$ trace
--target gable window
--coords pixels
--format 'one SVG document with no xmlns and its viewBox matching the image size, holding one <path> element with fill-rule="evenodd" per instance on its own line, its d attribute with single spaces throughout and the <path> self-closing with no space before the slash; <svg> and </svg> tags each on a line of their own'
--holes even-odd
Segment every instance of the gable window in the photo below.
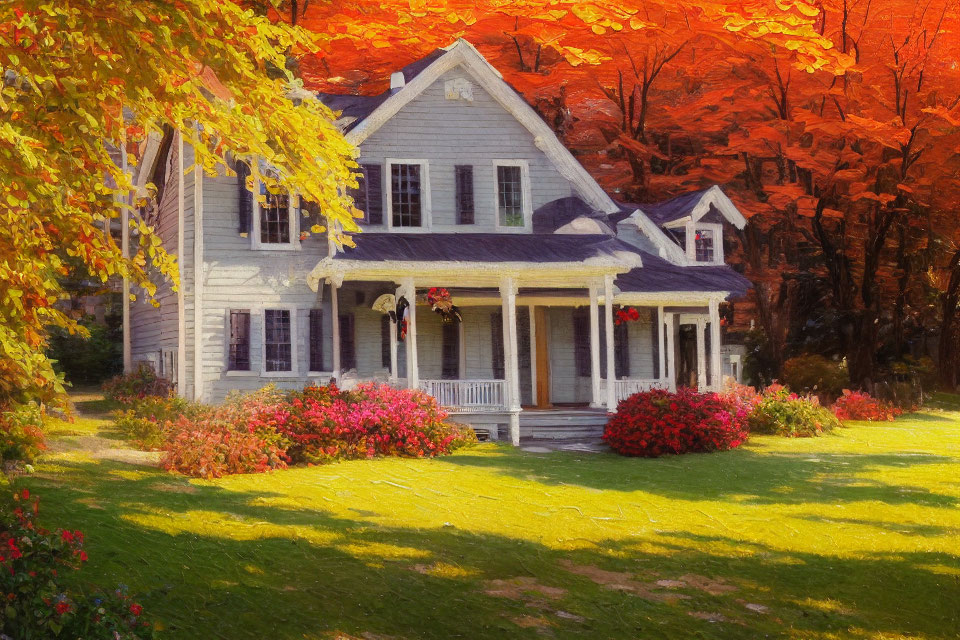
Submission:
<svg viewBox="0 0 960 640">
<path fill-rule="evenodd" d="M 388 217 L 390 225 L 393 229 L 410 228 L 419 229 L 429 226 L 430 201 L 429 180 L 426 161 L 416 160 L 387 160 L 389 168 L 390 192 L 387 202 L 389 208 Z"/>
<path fill-rule="evenodd" d="M 264 182 L 258 181 L 258 192 L 261 196 L 256 199 L 254 210 L 255 216 L 253 227 L 253 246 L 258 249 L 273 250 L 285 250 L 294 249 L 299 246 L 299 232 L 296 207 L 297 198 L 284 191 L 273 193 L 269 190 Z"/>
<path fill-rule="evenodd" d="M 713 229 L 697 229 L 695 233 L 695 258 L 697 262 L 714 262 L 715 257 L 714 245 L 715 241 Z"/>
<path fill-rule="evenodd" d="M 532 215 L 532 206 L 530 192 L 528 164 L 525 160 L 495 160 L 494 164 L 495 172 L 495 202 L 498 228 L 525 228 Z"/>
<path fill-rule="evenodd" d="M 287 309 L 265 309 L 264 314 L 264 372 L 289 372 L 293 370 L 291 311 Z"/>
<path fill-rule="evenodd" d="M 250 371 L 250 312 L 246 310 L 230 310 L 229 325 L 230 336 L 228 360 L 228 371 Z"/>
</svg>

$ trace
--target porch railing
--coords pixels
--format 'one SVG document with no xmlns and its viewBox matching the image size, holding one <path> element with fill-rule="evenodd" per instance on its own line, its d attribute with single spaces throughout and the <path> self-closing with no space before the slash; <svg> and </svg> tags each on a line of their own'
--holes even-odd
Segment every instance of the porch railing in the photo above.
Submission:
<svg viewBox="0 0 960 640">
<path fill-rule="evenodd" d="M 507 411 L 506 380 L 422 380 L 420 382 L 420 389 L 434 397 L 440 405 L 450 413 L 501 413 Z"/>
<path fill-rule="evenodd" d="M 667 380 L 653 379 L 625 378 L 627 379 L 619 379 L 614 381 L 614 392 L 615 402 L 619 404 L 623 400 L 637 393 L 654 389 L 669 389 L 669 384 Z M 601 379 L 601 398 L 606 398 L 606 379 Z"/>
</svg>

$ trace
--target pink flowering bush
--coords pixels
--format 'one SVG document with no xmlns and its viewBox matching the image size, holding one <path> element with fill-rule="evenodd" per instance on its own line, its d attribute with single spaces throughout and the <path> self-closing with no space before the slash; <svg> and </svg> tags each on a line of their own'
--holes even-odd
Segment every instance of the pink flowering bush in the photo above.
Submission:
<svg viewBox="0 0 960 640">
<path fill-rule="evenodd" d="M 878 421 L 891 421 L 903 413 L 903 410 L 884 401 L 873 397 L 867 392 L 844 389 L 841 396 L 836 400 L 832 408 L 834 415 L 841 421 L 855 420 Z"/>
<path fill-rule="evenodd" d="M 616 452 L 630 456 L 657 457 L 663 455 L 726 450 L 737 447 L 745 441 L 747 436 L 746 421 L 748 410 L 746 405 L 733 402 L 717 393 L 700 393 L 688 388 L 682 388 L 674 393 L 663 390 L 653 390 L 636 394 L 622 401 L 605 427 L 603 439 Z"/>
</svg>

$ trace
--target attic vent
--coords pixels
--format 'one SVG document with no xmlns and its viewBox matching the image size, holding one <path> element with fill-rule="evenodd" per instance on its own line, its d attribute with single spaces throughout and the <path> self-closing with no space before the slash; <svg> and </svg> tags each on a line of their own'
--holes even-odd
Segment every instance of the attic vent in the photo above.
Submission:
<svg viewBox="0 0 960 640">
<path fill-rule="evenodd" d="M 445 97 L 449 100 L 464 100 L 469 102 L 473 102 L 473 84 L 465 78 L 461 77 L 445 81 Z"/>
<path fill-rule="evenodd" d="M 405 78 L 403 72 L 395 72 L 391 74 L 390 85 L 391 90 L 397 89 L 401 88 L 405 86 Z"/>
</svg>

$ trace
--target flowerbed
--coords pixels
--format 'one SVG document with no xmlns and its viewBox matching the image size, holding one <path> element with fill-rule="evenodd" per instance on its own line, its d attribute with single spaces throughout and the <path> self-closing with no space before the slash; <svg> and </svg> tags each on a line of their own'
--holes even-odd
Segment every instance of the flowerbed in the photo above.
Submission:
<svg viewBox="0 0 960 640">
<path fill-rule="evenodd" d="M 747 436 L 746 424 L 747 410 L 746 405 L 732 401 L 716 393 L 698 393 L 686 387 L 674 393 L 663 390 L 653 390 L 636 394 L 623 401 L 605 427 L 603 439 L 616 452 L 630 456 L 655 457 L 670 454 L 717 451 L 735 448 L 744 442 Z"/>
<path fill-rule="evenodd" d="M 397 390 L 385 385 L 364 384 L 351 391 L 342 391 L 334 385 L 307 387 L 301 391 L 281 393 L 271 386 L 251 394 L 230 397 L 222 406 L 214 407 L 187 402 L 177 398 L 146 398 L 132 403 L 129 408 L 116 414 L 116 424 L 143 448 L 161 449 L 166 452 L 162 464 L 167 469 L 198 477 L 216 477 L 236 473 L 258 473 L 298 463 L 322 463 L 335 460 L 392 456 L 419 457 L 441 455 L 477 440 L 471 428 L 451 423 L 432 397 L 419 391 Z"/>
<path fill-rule="evenodd" d="M 36 521 L 40 503 L 35 498 L 31 501 L 29 492 L 24 490 L 15 494 L 13 504 L 0 506 L 0 614 L 0 637 L 12 640 L 56 638 L 95 640 L 138 640 L 154 637 L 153 626 L 141 619 L 142 607 L 128 596 L 123 587 L 109 594 L 102 593 L 86 594 L 68 589 L 62 584 L 65 573 L 79 570 L 87 559 L 82 532 L 62 529 L 50 531 L 39 526 Z"/>
<path fill-rule="evenodd" d="M 837 399 L 832 408 L 834 414 L 840 421 L 855 420 L 878 421 L 891 421 L 903 413 L 903 410 L 877 398 L 872 397 L 866 392 L 844 389 L 841 396 Z"/>
</svg>

